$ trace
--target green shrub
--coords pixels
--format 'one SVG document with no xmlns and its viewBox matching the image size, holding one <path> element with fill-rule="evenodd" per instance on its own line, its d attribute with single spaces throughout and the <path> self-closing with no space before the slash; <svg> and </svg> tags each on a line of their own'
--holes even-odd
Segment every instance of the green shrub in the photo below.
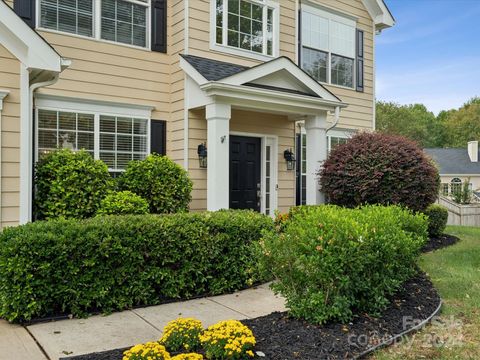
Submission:
<svg viewBox="0 0 480 360">
<path fill-rule="evenodd" d="M 128 190 L 133 192 L 142 197 L 148 201 L 151 213 L 174 213 L 187 211 L 191 197 L 192 183 L 188 176 L 187 172 L 180 166 L 165 156 L 151 154 L 146 159 L 139 161 L 130 161 L 125 171 L 119 179 L 119 187 L 123 190 Z"/>
<path fill-rule="evenodd" d="M 113 192 L 108 194 L 101 202 L 99 210 L 97 211 L 97 215 L 116 215 L 139 214 L 148 214 L 149 210 L 149 206 L 147 201 L 141 197 L 129 191 L 121 191 L 119 192 Z"/>
<path fill-rule="evenodd" d="M 405 206 L 414 211 L 422 211 L 437 200 L 440 183 L 440 178 L 437 170 L 433 163 L 414 142 L 401 137 L 377 133 L 361 133 L 351 138 L 347 143 L 336 147 L 331 151 L 328 158 L 323 164 L 319 174 L 321 186 L 331 204 L 349 207 L 355 207 L 367 204 L 394 205 Z"/>
<path fill-rule="evenodd" d="M 212 295 L 240 289 L 258 280 L 258 260 L 254 245 L 260 237 L 263 230 L 273 229 L 273 221 L 269 217 L 250 211 L 219 211 L 211 213 L 182 213 L 170 215 L 141 215 L 101 216 L 79 221 L 73 220 L 40 221 L 4 230 L 0 235 L 0 316 L 11 321 L 27 320 L 32 318 L 62 313 L 83 315 L 94 309 L 106 312 L 126 309 L 138 305 L 153 305 L 168 299 L 183 299 L 206 294 Z"/>
<path fill-rule="evenodd" d="M 45 155 L 36 165 L 35 174 L 35 214 L 38 219 L 71 218 L 87 218 L 93 216 L 97 210 L 103 197 L 113 187 L 113 181 L 104 162 L 93 159 L 89 153 L 83 150 L 76 152 L 66 149 L 62 149 Z"/>
<path fill-rule="evenodd" d="M 424 215 L 414 215 L 407 210 L 396 207 L 367 206 L 359 209 L 348 209 L 329 205 L 325 206 L 296 207 L 283 224 L 280 232 L 270 232 L 265 235 L 261 245 L 264 255 L 262 262 L 263 268 L 275 279 L 272 288 L 285 297 L 292 316 L 316 323 L 321 324 L 331 320 L 349 321 L 355 313 L 365 312 L 376 314 L 388 305 L 388 296 L 394 293 L 402 283 L 416 273 L 416 261 L 420 250 L 426 239 L 427 231 L 427 222 Z"/>
<path fill-rule="evenodd" d="M 448 210 L 443 206 L 435 204 L 431 204 L 424 212 L 428 219 L 428 232 L 431 237 L 437 237 L 443 234 L 447 224 L 448 218 Z"/>
</svg>

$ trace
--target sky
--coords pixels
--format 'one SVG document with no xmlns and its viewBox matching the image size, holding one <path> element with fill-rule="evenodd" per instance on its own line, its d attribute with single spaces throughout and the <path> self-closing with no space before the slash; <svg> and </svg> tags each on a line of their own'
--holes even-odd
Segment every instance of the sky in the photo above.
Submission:
<svg viewBox="0 0 480 360">
<path fill-rule="evenodd" d="M 480 0 L 385 0 L 396 21 L 395 27 L 385 30 L 376 37 L 376 96 L 378 100 L 394 102 L 404 104 L 421 103 L 436 114 L 440 111 L 459 107 L 474 96 L 480 96 Z"/>
</svg>

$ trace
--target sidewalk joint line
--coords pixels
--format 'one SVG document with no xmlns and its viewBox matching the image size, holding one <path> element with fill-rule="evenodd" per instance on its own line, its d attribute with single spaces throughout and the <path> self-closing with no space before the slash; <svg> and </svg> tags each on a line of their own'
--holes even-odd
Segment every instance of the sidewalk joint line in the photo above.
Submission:
<svg viewBox="0 0 480 360">
<path fill-rule="evenodd" d="M 129 310 L 131 311 L 137 316 L 149 325 L 160 332 L 161 333 L 163 333 L 163 331 L 157 327 L 152 323 L 143 317 L 134 310 Z"/>
<path fill-rule="evenodd" d="M 23 326 L 23 327 L 27 332 L 29 335 L 34 341 L 38 347 L 45 357 L 46 359 L 51 360 L 51 359 L 43 347 L 31 332 L 26 326 Z"/>
<path fill-rule="evenodd" d="M 214 302 L 214 303 L 226 308 L 239 314 L 246 317 L 246 319 L 250 319 L 251 317 L 235 309 L 220 303 L 216 301 L 211 298 L 205 298 L 208 300 Z"/>
</svg>

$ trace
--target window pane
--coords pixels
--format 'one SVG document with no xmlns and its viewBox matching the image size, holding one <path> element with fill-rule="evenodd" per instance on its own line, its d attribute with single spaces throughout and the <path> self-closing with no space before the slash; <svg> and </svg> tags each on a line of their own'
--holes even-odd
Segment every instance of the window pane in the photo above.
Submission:
<svg viewBox="0 0 480 360">
<path fill-rule="evenodd" d="M 90 150 L 94 151 L 94 134 L 92 133 L 78 133 L 78 141 L 77 145 L 78 149 Z"/>
<path fill-rule="evenodd" d="M 330 23 L 330 37 L 329 41 L 330 45 L 330 49 L 329 50 L 333 53 L 347 57 L 355 57 L 355 28 L 332 20 Z"/>
<path fill-rule="evenodd" d="M 84 0 L 80 1 L 74 0 L 60 0 L 56 1 L 46 0 L 40 0 L 40 26 L 46 28 L 71 33 L 92 37 L 93 35 L 93 0 Z"/>
<path fill-rule="evenodd" d="M 226 45 L 260 53 L 273 54 L 273 9 L 268 8 L 264 5 L 258 4 L 243 0 L 229 0 L 228 5 L 227 24 L 223 24 L 223 0 L 217 0 L 216 5 L 216 42 L 222 44 L 224 40 L 223 37 L 223 28 L 227 27 L 227 34 Z M 267 33 L 264 33 L 263 18 L 264 11 L 267 11 Z M 267 41 L 267 49 L 264 45 L 265 37 Z"/>
<path fill-rule="evenodd" d="M 334 84 L 349 87 L 353 87 L 354 60 L 340 56 L 331 54 L 331 83 Z"/>
<path fill-rule="evenodd" d="M 121 0 L 103 0 L 101 11 L 101 38 L 107 40 L 143 47 L 147 47 L 147 15 L 148 7 Z"/>
<path fill-rule="evenodd" d="M 60 112 L 59 115 L 59 129 L 68 130 L 66 129 L 72 130 L 76 130 L 76 115 L 77 114 L 73 113 Z"/>
<path fill-rule="evenodd" d="M 106 132 L 115 133 L 116 131 L 116 122 L 115 117 L 107 116 L 102 116 L 104 115 L 100 116 L 100 131 L 102 132 Z"/>
<path fill-rule="evenodd" d="M 302 68 L 311 76 L 318 81 L 323 82 L 327 82 L 327 70 L 328 54 L 321 51 L 303 47 L 302 56 Z"/>
<path fill-rule="evenodd" d="M 111 134 L 100 134 L 100 150 L 111 150 L 111 151 L 115 150 L 115 135 Z"/>
<path fill-rule="evenodd" d="M 115 155 L 114 153 L 104 152 L 100 152 L 100 159 L 105 162 L 110 169 L 115 169 Z"/>
<path fill-rule="evenodd" d="M 330 50 L 328 46 L 329 44 L 329 20 L 320 16 L 309 13 L 304 11 L 302 14 L 302 44 L 308 47 L 326 51 Z"/>
<path fill-rule="evenodd" d="M 94 116 L 89 114 L 78 114 L 78 130 L 85 131 L 89 131 L 93 132 L 94 130 Z"/>
<path fill-rule="evenodd" d="M 38 115 L 38 126 L 39 128 L 50 129 L 57 129 L 57 111 L 39 110 Z"/>
<path fill-rule="evenodd" d="M 57 133 L 56 131 L 44 130 L 39 130 L 38 133 L 38 147 L 46 149 L 52 149 L 52 150 L 57 148 Z"/>
</svg>

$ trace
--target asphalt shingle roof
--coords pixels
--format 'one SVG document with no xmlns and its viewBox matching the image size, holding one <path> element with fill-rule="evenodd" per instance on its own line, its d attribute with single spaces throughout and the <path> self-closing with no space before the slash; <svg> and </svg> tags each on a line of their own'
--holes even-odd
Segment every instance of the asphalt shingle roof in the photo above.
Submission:
<svg viewBox="0 0 480 360">
<path fill-rule="evenodd" d="M 190 55 L 184 55 L 180 55 L 187 61 L 203 76 L 209 81 L 217 81 L 248 69 L 248 67 L 226 62 L 219 61 L 201 57 Z"/>
<path fill-rule="evenodd" d="M 466 148 L 427 148 L 423 150 L 438 164 L 440 174 L 453 174 L 457 175 L 468 174 L 480 174 L 480 162 L 471 162 Z M 479 158 L 480 160 L 480 153 Z"/>
</svg>

